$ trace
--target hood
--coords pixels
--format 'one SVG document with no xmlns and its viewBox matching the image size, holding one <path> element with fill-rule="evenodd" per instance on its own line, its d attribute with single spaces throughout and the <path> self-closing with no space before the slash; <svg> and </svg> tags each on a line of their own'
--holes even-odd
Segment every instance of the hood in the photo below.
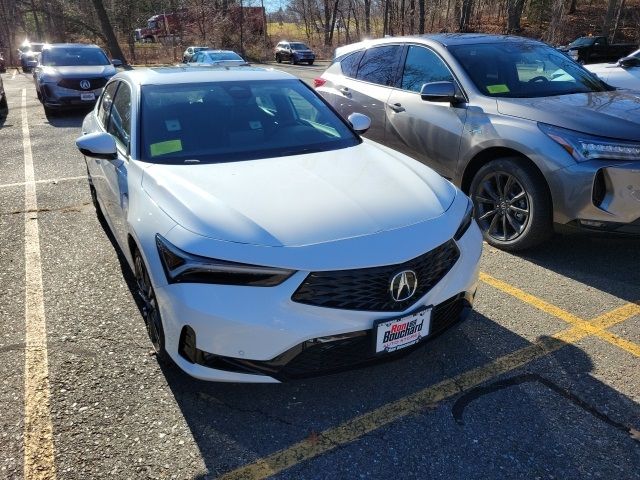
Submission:
<svg viewBox="0 0 640 480">
<path fill-rule="evenodd" d="M 46 68 L 52 72 L 54 72 L 64 77 L 94 77 L 111 76 L 115 75 L 116 71 L 115 67 L 112 65 L 101 65 L 97 66 L 47 66 Z"/>
<path fill-rule="evenodd" d="M 304 246 L 363 236 L 400 228 L 426 221 L 442 215 L 450 206 L 456 195 L 455 187 L 431 170 L 406 157 L 391 154 L 371 143 L 365 142 L 358 146 L 334 151 L 286 157 L 219 164 L 163 165 L 157 164 L 145 169 L 142 187 L 167 215 L 190 232 L 220 240 L 263 246 Z"/>
<path fill-rule="evenodd" d="M 624 140 L 640 141 L 640 94 L 621 91 L 586 93 L 548 97 L 524 99 L 497 99 L 498 111 L 503 114 L 549 124 L 593 135 Z"/>
</svg>

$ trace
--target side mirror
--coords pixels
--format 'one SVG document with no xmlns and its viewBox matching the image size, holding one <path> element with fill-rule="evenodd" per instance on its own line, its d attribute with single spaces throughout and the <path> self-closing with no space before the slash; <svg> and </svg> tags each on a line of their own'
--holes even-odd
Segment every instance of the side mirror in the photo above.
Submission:
<svg viewBox="0 0 640 480">
<path fill-rule="evenodd" d="M 113 136 L 104 132 L 95 133 L 84 135 L 76 139 L 76 145 L 82 154 L 89 157 L 108 160 L 113 160 L 117 158 L 117 150 L 115 140 Z"/>
<path fill-rule="evenodd" d="M 355 131 L 359 134 L 364 134 L 369 129 L 371 125 L 371 121 L 369 117 L 363 114 L 357 113 L 353 113 L 349 115 L 348 119 L 354 131 Z"/>
<path fill-rule="evenodd" d="M 638 58 L 633 56 L 629 56 L 627 57 L 622 58 L 618 61 L 618 65 L 623 68 L 629 68 L 633 67 L 640 66 L 640 58 Z"/>
<path fill-rule="evenodd" d="M 454 82 L 444 81 L 439 82 L 433 82 L 424 84 L 421 89 L 420 93 L 422 100 L 432 102 L 442 102 L 455 103 L 459 101 L 460 99 L 457 94 Z"/>
<path fill-rule="evenodd" d="M 121 60 L 117 59 L 112 59 L 112 61 L 111 62 L 114 67 L 120 67 L 124 64 L 123 63 Z"/>
</svg>

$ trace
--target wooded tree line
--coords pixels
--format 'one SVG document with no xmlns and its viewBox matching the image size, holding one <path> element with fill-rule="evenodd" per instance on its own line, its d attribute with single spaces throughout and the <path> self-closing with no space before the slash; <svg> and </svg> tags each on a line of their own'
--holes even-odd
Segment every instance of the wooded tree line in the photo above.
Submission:
<svg viewBox="0 0 640 480">
<path fill-rule="evenodd" d="M 640 0 L 283 0 L 283 8 L 268 15 L 272 22 L 297 24 L 299 35 L 317 47 L 324 46 L 327 53 L 336 45 L 386 35 L 402 35 L 444 31 L 451 32 L 483 31 L 493 33 L 516 33 L 542 39 L 551 43 L 563 43 L 583 34 L 606 34 L 612 40 L 638 41 L 640 37 Z M 179 44 L 203 43 L 222 48 L 236 48 L 240 45 L 275 43 L 281 38 L 270 38 L 247 26 L 241 15 L 230 16 L 227 12 L 233 5 L 238 12 L 238 6 L 261 6 L 262 0 L 0 0 L 0 46 L 9 58 L 24 38 L 52 41 L 90 41 L 106 46 L 114 58 L 128 59 L 135 56 L 133 30 L 145 26 L 148 18 L 155 14 L 172 12 L 184 9 L 190 12 L 189 22 L 177 38 Z"/>
</svg>

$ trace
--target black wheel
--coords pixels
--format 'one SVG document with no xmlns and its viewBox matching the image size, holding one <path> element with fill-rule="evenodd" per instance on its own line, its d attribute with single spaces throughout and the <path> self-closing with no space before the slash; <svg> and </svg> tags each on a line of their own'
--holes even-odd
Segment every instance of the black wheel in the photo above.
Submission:
<svg viewBox="0 0 640 480">
<path fill-rule="evenodd" d="M 313 65 L 314 61 L 313 60 L 309 60 L 311 61 L 308 61 L 308 65 L 310 66 Z"/>
<path fill-rule="evenodd" d="M 2 99 L 0 101 L 0 113 L 4 114 L 5 113 L 8 111 L 8 104 L 7 100 L 6 95 L 3 95 Z"/>
<path fill-rule="evenodd" d="M 469 193 L 474 203 L 476 219 L 486 241 L 494 247 L 509 251 L 519 251 L 538 245 L 550 237 L 552 233 L 552 204 L 544 178 L 534 167 L 517 157 L 493 160 L 481 167 L 472 180 Z"/>
<path fill-rule="evenodd" d="M 22 69 L 23 73 L 28 73 L 32 70 L 28 67 L 23 66 Z"/>
<path fill-rule="evenodd" d="M 282 59 L 280 55 L 276 55 L 276 62 L 278 63 L 282 63 Z"/>
<path fill-rule="evenodd" d="M 298 63 L 298 62 L 295 57 L 296 56 L 292 55 L 290 57 L 290 64 L 295 65 L 299 64 Z"/>
<path fill-rule="evenodd" d="M 142 313 L 146 326 L 147 332 L 159 362 L 165 364 L 170 364 L 170 358 L 165 348 L 165 340 L 164 331 L 155 293 L 143 259 L 139 251 L 137 249 L 134 254 L 134 264 L 137 289 L 137 293 L 142 302 Z"/>
</svg>

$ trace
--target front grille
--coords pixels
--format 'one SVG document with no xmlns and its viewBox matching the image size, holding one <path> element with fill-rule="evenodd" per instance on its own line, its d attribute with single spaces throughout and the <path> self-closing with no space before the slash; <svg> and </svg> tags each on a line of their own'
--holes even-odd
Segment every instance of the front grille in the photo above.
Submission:
<svg viewBox="0 0 640 480">
<path fill-rule="evenodd" d="M 401 264 L 370 268 L 310 273 L 302 284 L 292 296 L 292 301 L 316 306 L 349 310 L 378 311 L 386 312 L 393 311 L 402 311 L 421 298 L 449 272 L 459 257 L 459 251 L 454 241 L 451 240 L 420 256 Z M 393 277 L 402 270 L 412 270 L 416 273 L 418 284 L 416 291 L 412 297 L 399 303 L 392 299 L 390 292 L 390 284 Z"/>
<path fill-rule="evenodd" d="M 101 78 L 89 78 L 91 79 L 83 78 L 69 78 L 61 79 L 58 83 L 59 86 L 65 88 L 75 90 L 85 91 L 98 89 L 103 87 L 107 84 L 108 79 L 100 77 Z M 87 79 L 90 83 L 90 88 L 84 89 L 80 87 L 80 82 Z"/>
<path fill-rule="evenodd" d="M 363 331 L 360 335 L 325 343 L 306 342 L 301 352 L 279 370 L 278 376 L 287 379 L 293 379 L 335 372 L 367 364 L 372 362 L 386 360 L 392 357 L 408 353 L 424 342 L 420 342 L 414 346 L 399 350 L 396 354 L 379 356 L 374 353 L 373 336 L 373 331 Z M 459 294 L 434 307 L 432 311 L 429 338 L 441 333 L 461 319 L 464 308 L 467 304 L 464 294 Z"/>
</svg>

